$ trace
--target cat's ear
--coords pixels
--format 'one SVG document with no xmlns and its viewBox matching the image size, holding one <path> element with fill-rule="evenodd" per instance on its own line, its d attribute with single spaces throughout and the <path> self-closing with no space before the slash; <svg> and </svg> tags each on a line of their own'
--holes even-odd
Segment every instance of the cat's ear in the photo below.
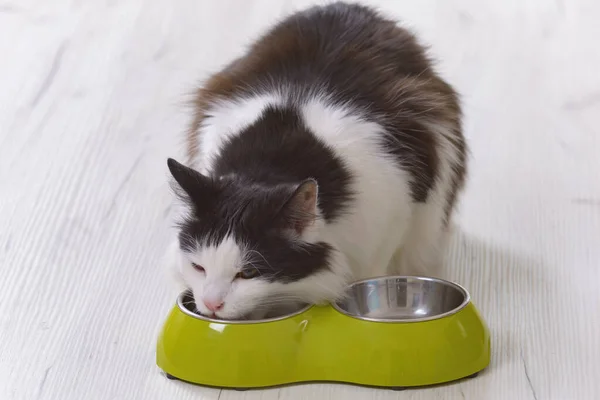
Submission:
<svg viewBox="0 0 600 400">
<path fill-rule="evenodd" d="M 185 166 L 173 159 L 169 158 L 167 164 L 171 174 L 179 186 L 192 201 L 197 201 L 207 196 L 212 188 L 212 180 L 191 168 Z"/>
<path fill-rule="evenodd" d="M 280 222 L 286 230 L 295 235 L 302 235 L 307 228 L 314 224 L 317 218 L 318 214 L 317 206 L 318 202 L 318 183 L 313 179 L 307 179 L 293 189 L 292 193 L 279 213 L 280 218 Z"/>
</svg>

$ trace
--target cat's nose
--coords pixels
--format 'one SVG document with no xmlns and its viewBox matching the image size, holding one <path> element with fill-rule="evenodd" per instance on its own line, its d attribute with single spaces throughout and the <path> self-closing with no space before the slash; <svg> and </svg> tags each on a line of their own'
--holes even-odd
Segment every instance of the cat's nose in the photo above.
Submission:
<svg viewBox="0 0 600 400">
<path fill-rule="evenodd" d="M 210 312 L 215 312 L 219 310 L 223 307 L 223 302 L 221 301 L 209 301 L 205 300 L 203 301 L 208 310 L 212 311 Z"/>
</svg>

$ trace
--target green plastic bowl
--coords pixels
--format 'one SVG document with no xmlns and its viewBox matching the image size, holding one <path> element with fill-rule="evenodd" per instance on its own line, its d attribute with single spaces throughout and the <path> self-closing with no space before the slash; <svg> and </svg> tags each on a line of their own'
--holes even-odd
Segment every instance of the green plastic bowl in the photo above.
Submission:
<svg viewBox="0 0 600 400">
<path fill-rule="evenodd" d="M 468 292 L 458 285 L 444 280 L 419 277 L 394 276 L 356 282 L 350 286 L 347 299 L 334 305 L 306 307 L 292 314 L 261 321 L 227 321 L 211 319 L 196 314 L 187 307 L 192 297 L 186 292 L 182 293 L 167 319 L 157 343 L 157 364 L 169 377 L 200 385 L 237 389 L 262 388 L 304 382 L 336 382 L 379 387 L 400 388 L 438 384 L 468 377 L 486 368 L 490 361 L 490 339 L 488 329 L 471 301 Z"/>
</svg>

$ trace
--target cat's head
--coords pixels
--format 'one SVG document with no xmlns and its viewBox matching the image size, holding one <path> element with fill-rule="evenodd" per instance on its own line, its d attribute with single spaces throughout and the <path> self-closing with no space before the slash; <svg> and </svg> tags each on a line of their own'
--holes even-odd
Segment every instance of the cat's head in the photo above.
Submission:
<svg viewBox="0 0 600 400">
<path fill-rule="evenodd" d="M 235 319 L 250 315 L 259 315 L 276 304 L 296 302 L 317 302 L 338 296 L 343 284 L 336 269 L 336 254 L 329 245 L 319 240 L 322 223 L 319 217 L 317 181 L 310 179 L 300 182 L 268 184 L 253 182 L 239 176 L 233 175 L 210 178 L 169 158 L 168 166 L 175 181 L 174 187 L 187 206 L 186 214 L 179 225 L 179 246 L 182 254 L 179 273 L 185 284 L 192 291 L 198 312 L 226 319 Z"/>
</svg>

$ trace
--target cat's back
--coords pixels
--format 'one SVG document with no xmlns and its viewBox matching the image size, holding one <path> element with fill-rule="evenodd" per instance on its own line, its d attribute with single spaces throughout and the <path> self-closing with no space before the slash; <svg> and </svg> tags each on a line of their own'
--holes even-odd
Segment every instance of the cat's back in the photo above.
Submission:
<svg viewBox="0 0 600 400">
<path fill-rule="evenodd" d="M 276 25 L 254 43 L 244 55 L 210 78 L 198 92 L 195 103 L 196 116 L 188 135 L 189 163 L 198 167 L 219 152 L 228 139 L 250 125 L 270 106 L 293 108 L 328 143 L 342 150 L 346 148 L 350 151 L 347 156 L 354 157 L 348 143 L 364 140 L 384 149 L 385 155 L 393 158 L 397 167 L 409 175 L 410 194 L 417 203 L 425 201 L 442 168 L 452 168 L 462 175 L 465 147 L 460 128 L 460 110 L 454 90 L 434 73 L 425 53 L 412 34 L 368 7 L 339 2 L 324 6 L 316 6 L 288 17 Z M 369 132 L 353 129 L 345 134 L 333 125 L 338 124 L 342 116 L 349 116 L 344 126 L 360 121 L 372 128 Z"/>
<path fill-rule="evenodd" d="M 251 45 L 246 54 L 232 62 L 209 82 L 208 89 L 214 84 L 222 94 L 233 94 L 256 93 L 256 91 L 281 90 L 281 85 L 294 89 L 294 93 L 281 93 L 297 100 L 323 92 L 343 102 L 351 98 L 356 103 L 362 100 L 365 106 L 384 90 L 389 90 L 390 81 L 394 81 L 403 76 L 428 74 L 429 63 L 422 48 L 411 33 L 399 27 L 395 21 L 385 18 L 367 6 L 339 2 L 324 6 L 316 6 L 290 16 L 274 26 Z"/>
</svg>

